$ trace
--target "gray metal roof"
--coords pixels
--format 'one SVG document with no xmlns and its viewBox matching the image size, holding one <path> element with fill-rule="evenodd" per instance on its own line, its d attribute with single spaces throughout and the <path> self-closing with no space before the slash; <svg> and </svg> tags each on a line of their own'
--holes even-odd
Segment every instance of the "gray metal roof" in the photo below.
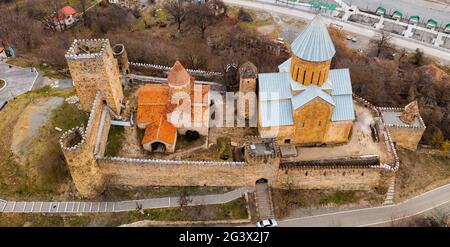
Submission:
<svg viewBox="0 0 450 247">
<path fill-rule="evenodd" d="M 290 72 L 290 68 L 292 60 L 292 58 L 290 58 L 278 66 L 279 72 Z"/>
<path fill-rule="evenodd" d="M 261 127 L 271 127 L 280 126 L 293 125 L 293 121 L 292 108 L 291 100 L 288 99 L 284 100 L 260 101 L 259 104 L 259 111 L 261 115 Z"/>
<path fill-rule="evenodd" d="M 294 96 L 292 96 L 292 104 L 294 109 L 297 109 L 303 106 L 314 99 L 318 97 L 322 98 L 324 100 L 332 105 L 335 105 L 332 96 L 324 91 L 320 88 L 315 85 L 308 85 L 304 91 Z"/>
<path fill-rule="evenodd" d="M 289 85 L 290 77 L 290 73 L 261 73 L 258 75 L 259 85 L 259 96 L 260 100 L 271 100 L 286 99 L 290 99 L 292 95 L 292 91 Z"/>
<path fill-rule="evenodd" d="M 355 119 L 355 115 L 352 95 L 337 95 L 332 97 L 335 104 L 335 108 L 334 108 L 332 117 L 332 121 L 344 121 L 353 120 Z"/>
<path fill-rule="evenodd" d="M 327 28 L 320 15 L 317 15 L 307 26 L 306 28 L 302 30 L 298 37 L 295 39 L 291 45 L 291 49 L 293 53 L 298 57 L 304 60 L 316 62 L 326 61 L 332 58 L 336 52 L 334 45 L 330 36 L 328 32 Z"/>
<path fill-rule="evenodd" d="M 401 111 L 384 111 L 383 109 L 382 113 L 382 117 L 385 123 L 387 124 L 391 124 L 398 125 L 406 127 L 410 126 L 423 127 L 425 126 L 421 123 L 421 122 L 417 116 L 411 124 L 408 124 L 404 122 L 400 119 L 400 117 L 402 113 Z"/>
<path fill-rule="evenodd" d="M 334 69 L 329 71 L 329 76 L 327 82 L 330 82 L 332 85 L 332 95 L 352 95 L 352 88 L 350 74 L 349 69 L 345 68 L 347 69 Z"/>
</svg>

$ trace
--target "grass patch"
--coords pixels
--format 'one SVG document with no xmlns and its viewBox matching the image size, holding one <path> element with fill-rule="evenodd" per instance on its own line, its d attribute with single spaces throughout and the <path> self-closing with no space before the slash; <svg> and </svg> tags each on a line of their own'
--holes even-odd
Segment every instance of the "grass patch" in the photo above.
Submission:
<svg viewBox="0 0 450 247">
<path fill-rule="evenodd" d="M 433 188 L 444 184 L 450 182 L 450 170 L 449 153 L 445 154 L 444 152 L 432 152 L 435 150 L 426 150 L 426 149 L 414 151 L 398 148 L 398 152 L 401 163 L 399 170 L 396 177 L 396 190 L 395 197 L 398 199 L 404 199 L 424 192 Z"/>
<path fill-rule="evenodd" d="M 176 150 L 184 149 L 194 147 L 200 146 L 200 145 L 204 144 L 206 137 L 204 136 L 199 136 L 199 138 L 195 140 L 192 140 L 186 137 L 186 135 L 182 135 L 178 134 L 177 139 L 176 146 Z"/>
<path fill-rule="evenodd" d="M 65 79 L 66 77 L 65 75 L 59 72 L 52 68 L 49 64 L 45 63 L 39 63 L 36 67 L 44 73 L 44 76 L 46 76 L 50 78 L 59 79 Z"/>
<path fill-rule="evenodd" d="M 30 226 L 117 226 L 143 220 L 176 221 L 222 220 L 241 219 L 247 219 L 246 201 L 243 197 L 228 204 L 187 207 L 181 209 L 178 207 L 174 208 L 152 209 L 144 210 L 144 215 L 136 211 L 131 212 L 111 213 L 104 213 L 84 214 L 80 216 L 69 214 L 0 214 L 0 226 L 23 226 L 26 224 Z"/>
<path fill-rule="evenodd" d="M 326 190 L 317 190 L 295 189 L 288 190 L 286 189 L 280 189 L 272 188 L 272 197 L 274 204 L 278 206 L 274 208 L 276 217 L 284 217 L 292 211 L 302 208 L 317 208 L 330 205 L 343 206 L 351 204 L 366 205 L 372 205 L 381 204 L 384 200 L 384 194 L 378 194 L 376 190 L 364 191 L 348 191 Z"/>
<path fill-rule="evenodd" d="M 356 195 L 354 191 L 337 191 L 333 194 L 324 196 L 319 199 L 319 204 L 322 205 L 326 205 L 330 204 L 341 205 L 356 202 L 358 198 L 357 199 Z"/>
<path fill-rule="evenodd" d="M 59 143 L 59 139 L 62 133 L 55 130 L 55 127 L 59 127 L 65 130 L 87 122 L 87 114 L 76 107 L 76 105 L 70 105 L 65 102 L 55 110 L 49 120 L 39 131 L 28 147 L 27 157 L 22 161 L 11 152 L 12 130 L 17 122 L 19 117 L 28 105 L 32 104 L 34 99 L 57 96 L 66 97 L 73 95 L 73 90 L 58 90 L 47 88 L 42 89 L 30 92 L 20 96 L 10 102 L 0 114 L 0 134 L 3 138 L 0 141 L 0 185 L 0 196 L 6 199 L 34 199 L 73 198 L 73 190 L 70 177 Z"/>
<path fill-rule="evenodd" d="M 124 131 L 124 127 L 122 126 L 111 126 L 109 131 L 107 143 L 105 152 L 105 156 L 117 156 L 122 147 L 122 143 L 124 139 L 123 137 Z"/>
</svg>

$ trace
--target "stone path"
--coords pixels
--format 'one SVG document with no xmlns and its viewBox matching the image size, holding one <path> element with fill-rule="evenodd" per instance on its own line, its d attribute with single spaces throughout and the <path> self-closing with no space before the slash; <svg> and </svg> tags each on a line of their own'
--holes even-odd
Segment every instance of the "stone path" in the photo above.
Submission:
<svg viewBox="0 0 450 247">
<path fill-rule="evenodd" d="M 260 220 L 270 219 L 274 218 L 272 202 L 271 198 L 270 193 L 269 187 L 267 182 L 263 183 L 257 183 L 256 186 L 256 199 L 257 209 L 259 214 Z"/>
<path fill-rule="evenodd" d="M 139 200 L 135 200 L 112 202 L 84 202 L 80 201 L 68 202 L 52 202 L 34 201 L 30 202 L 18 201 L 10 201 L 0 200 L 0 213 L 82 213 L 109 213 L 116 212 L 135 211 L 138 207 L 144 209 L 179 207 L 178 197 L 165 197 L 163 198 L 156 198 Z M 241 188 L 222 194 L 216 194 L 196 196 L 190 196 L 191 201 L 187 206 L 222 204 L 228 203 L 241 197 L 247 193 L 254 191 L 254 188 Z"/>
<path fill-rule="evenodd" d="M 384 201 L 383 205 L 389 205 L 393 204 L 393 199 L 395 191 L 395 176 L 393 176 L 391 180 L 390 185 L 387 192 L 385 201 Z"/>
</svg>

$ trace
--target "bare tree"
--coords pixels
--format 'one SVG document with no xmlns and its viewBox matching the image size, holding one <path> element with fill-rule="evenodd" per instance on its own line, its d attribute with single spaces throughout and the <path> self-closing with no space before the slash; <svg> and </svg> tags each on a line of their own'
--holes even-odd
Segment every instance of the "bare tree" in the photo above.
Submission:
<svg viewBox="0 0 450 247">
<path fill-rule="evenodd" d="M 201 38 L 204 39 L 205 37 L 205 33 L 208 27 L 212 26 L 215 23 L 216 19 L 215 11 L 214 6 L 208 2 L 200 5 L 196 4 L 191 4 L 190 10 L 189 21 L 191 25 L 199 30 L 201 34 Z"/>
<path fill-rule="evenodd" d="M 188 13 L 188 2 L 185 0 L 168 0 L 163 4 L 164 8 L 172 18 L 177 24 L 177 31 L 181 33 L 181 26 L 182 24 L 185 20 Z"/>
<path fill-rule="evenodd" d="M 181 192 L 179 197 L 178 202 L 180 206 L 180 208 L 183 212 L 184 207 L 188 205 L 192 202 L 192 200 L 189 195 L 188 190 L 187 192 L 186 188 L 183 188 Z"/>
<path fill-rule="evenodd" d="M 392 36 L 390 33 L 383 31 L 382 32 L 378 39 L 375 39 L 370 41 L 372 45 L 376 48 L 377 52 L 376 53 L 376 57 L 379 57 L 381 53 L 389 50 L 392 48 L 392 44 L 390 42 L 391 38 L 392 40 Z"/>
</svg>

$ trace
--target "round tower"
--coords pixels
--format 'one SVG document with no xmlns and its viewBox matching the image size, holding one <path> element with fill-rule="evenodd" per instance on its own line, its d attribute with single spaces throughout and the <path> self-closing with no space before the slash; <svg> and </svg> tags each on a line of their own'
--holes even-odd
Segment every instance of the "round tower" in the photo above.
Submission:
<svg viewBox="0 0 450 247">
<path fill-rule="evenodd" d="M 321 87 L 328 79 L 328 77 L 331 61 L 336 52 L 335 48 L 326 26 L 322 20 L 322 16 L 318 15 L 312 21 L 301 33 L 294 41 L 291 46 L 292 54 L 292 58 L 290 72 L 292 79 L 297 82 L 306 86 L 313 84 Z"/>
<path fill-rule="evenodd" d="M 105 180 L 99 168 L 93 153 L 87 146 L 87 138 L 83 127 L 78 127 L 69 130 L 63 134 L 60 140 L 61 147 L 75 185 L 78 191 L 82 197 L 93 198 L 97 196 L 103 192 L 105 188 Z"/>
<path fill-rule="evenodd" d="M 129 62 L 126 50 L 125 51 L 125 46 L 122 44 L 117 44 L 112 47 L 114 57 L 116 58 L 118 62 L 119 70 L 124 76 L 128 75 L 130 72 L 129 66 Z"/>
</svg>

